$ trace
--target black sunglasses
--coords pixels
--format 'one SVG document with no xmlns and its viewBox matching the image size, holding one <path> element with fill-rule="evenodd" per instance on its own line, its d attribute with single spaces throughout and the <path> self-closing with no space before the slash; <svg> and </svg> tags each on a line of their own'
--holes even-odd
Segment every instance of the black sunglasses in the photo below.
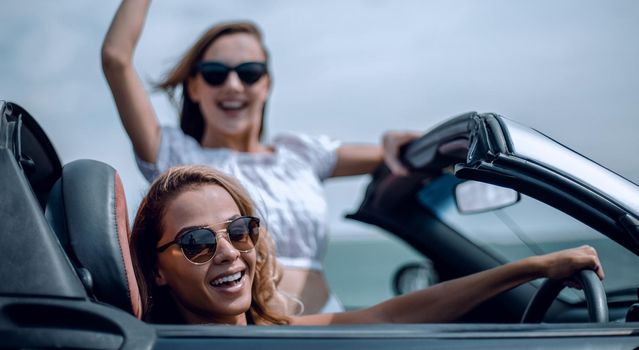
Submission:
<svg viewBox="0 0 639 350">
<path fill-rule="evenodd" d="M 215 255 L 217 246 L 218 234 L 225 232 L 229 241 L 233 246 L 237 250 L 244 253 L 253 250 L 259 238 L 259 219 L 251 216 L 242 216 L 237 218 L 220 223 L 212 225 L 193 228 L 189 228 L 177 234 L 176 238 L 173 241 L 156 248 L 158 252 L 162 252 L 172 245 L 177 244 L 179 245 L 185 258 L 191 262 L 197 264 L 201 264 L 209 262 Z M 214 231 L 212 227 L 227 223 L 227 228 L 225 229 Z"/>
<path fill-rule="evenodd" d="M 198 72 L 202 75 L 203 79 L 211 86 L 218 86 L 223 84 L 231 71 L 235 71 L 240 79 L 244 84 L 251 85 L 255 83 L 263 77 L 267 72 L 267 67 L 265 62 L 248 62 L 242 63 L 234 67 L 230 67 L 222 63 L 213 61 L 202 61 L 197 63 L 196 67 Z"/>
</svg>

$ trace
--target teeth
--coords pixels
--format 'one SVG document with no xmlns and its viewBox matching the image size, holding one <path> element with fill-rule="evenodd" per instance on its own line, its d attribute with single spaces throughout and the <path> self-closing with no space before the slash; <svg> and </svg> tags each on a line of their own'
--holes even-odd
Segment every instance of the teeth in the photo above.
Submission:
<svg viewBox="0 0 639 350">
<path fill-rule="evenodd" d="M 240 279 L 242 275 L 242 273 L 241 272 L 237 272 L 237 273 L 219 278 L 210 283 L 213 284 L 211 285 L 217 286 L 222 284 L 225 283 L 233 281 L 234 282 Z"/>
<path fill-rule="evenodd" d="M 231 109 L 235 109 L 240 108 L 243 106 L 243 102 L 239 101 L 225 101 L 221 103 L 221 106 L 224 108 Z"/>
</svg>

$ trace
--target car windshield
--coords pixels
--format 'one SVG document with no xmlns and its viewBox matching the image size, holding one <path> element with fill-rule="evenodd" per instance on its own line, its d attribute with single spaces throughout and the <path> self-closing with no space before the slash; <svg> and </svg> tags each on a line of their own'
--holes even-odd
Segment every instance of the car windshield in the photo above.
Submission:
<svg viewBox="0 0 639 350">
<path fill-rule="evenodd" d="M 523 126 L 511 120 L 504 118 L 501 120 L 506 124 L 515 153 L 519 157 L 556 169 L 563 173 L 568 174 L 595 189 L 601 194 L 607 193 L 609 198 L 613 199 L 617 202 L 633 212 L 637 216 L 639 216 L 639 190 L 637 186 L 628 180 L 566 147 L 537 131 Z"/>
<path fill-rule="evenodd" d="M 455 203 L 452 188 L 460 181 L 452 175 L 444 175 L 422 189 L 417 196 L 420 203 L 445 223 L 504 263 L 535 255 L 547 253 L 584 244 L 589 244 L 597 249 L 606 273 L 604 285 L 611 301 L 618 295 L 622 297 L 631 291 L 634 296 L 635 287 L 639 281 L 639 272 L 636 268 L 639 264 L 639 257 L 597 231 L 566 214 L 536 199 L 523 195 L 519 202 L 511 206 L 481 213 L 467 214 L 460 213 Z M 570 289 L 564 289 L 559 297 L 564 301 L 572 303 L 583 301 L 583 293 Z M 542 283 L 538 280 L 533 283 Z"/>
</svg>

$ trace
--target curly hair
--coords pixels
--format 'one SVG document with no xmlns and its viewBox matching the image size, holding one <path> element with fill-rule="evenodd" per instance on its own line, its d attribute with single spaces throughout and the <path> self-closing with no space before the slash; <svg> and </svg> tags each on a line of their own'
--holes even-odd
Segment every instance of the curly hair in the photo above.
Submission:
<svg viewBox="0 0 639 350">
<path fill-rule="evenodd" d="M 156 89 L 165 91 L 171 100 L 176 102 L 176 90 L 179 85 L 181 88 L 181 98 L 177 103 L 181 104 L 180 113 L 180 126 L 184 133 L 192 137 L 199 142 L 201 142 L 205 126 L 205 121 L 198 104 L 191 99 L 188 92 L 188 88 L 189 78 L 193 77 L 198 72 L 195 68 L 197 63 L 201 60 L 209 46 L 211 46 L 215 41 L 224 36 L 234 34 L 248 34 L 252 36 L 259 42 L 266 59 L 267 66 L 269 61 L 269 54 L 263 42 L 262 35 L 257 26 L 249 22 L 232 22 L 218 24 L 211 27 L 200 36 L 200 37 L 178 62 L 166 75 L 164 79 L 155 85 Z M 263 135 L 266 107 L 266 102 L 262 109 L 262 115 L 259 133 L 260 139 Z M 269 75 L 272 85 L 272 77 Z"/>
<path fill-rule="evenodd" d="M 175 303 L 166 286 L 158 286 L 155 282 L 158 260 L 156 247 L 163 231 L 163 219 L 169 203 L 181 193 L 211 184 L 219 186 L 228 192 L 240 210 L 241 215 L 254 215 L 255 210 L 250 198 L 243 188 L 232 178 L 208 167 L 198 166 L 173 167 L 161 175 L 152 184 L 148 192 L 141 202 L 134 221 L 131 236 L 131 252 L 136 278 L 139 284 L 142 301 L 142 320 L 154 323 L 186 323 L 178 311 Z M 275 259 L 273 243 L 266 230 L 261 229 L 260 236 L 255 248 L 257 256 L 255 276 L 251 290 L 252 294 L 251 304 L 246 314 L 248 323 L 265 325 L 289 323 L 289 319 L 274 308 L 276 302 L 277 284 L 281 278 L 281 271 Z"/>
</svg>

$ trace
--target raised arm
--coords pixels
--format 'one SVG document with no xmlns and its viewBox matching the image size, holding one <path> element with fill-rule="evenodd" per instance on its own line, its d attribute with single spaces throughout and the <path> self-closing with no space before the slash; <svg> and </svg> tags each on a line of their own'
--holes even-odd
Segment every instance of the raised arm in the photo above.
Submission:
<svg viewBox="0 0 639 350">
<path fill-rule="evenodd" d="M 160 129 L 158 121 L 142 82 L 133 66 L 133 56 L 135 48 L 141 34 L 150 0 L 123 0 L 119 7 L 103 42 L 101 53 L 103 71 L 109 85 L 124 127 L 133 145 L 136 154 L 143 160 L 149 162 L 155 162 L 160 140 Z"/>
<path fill-rule="evenodd" d="M 602 280 L 604 274 L 595 250 L 589 246 L 578 247 L 540 256 L 531 257 L 468 276 L 440 283 L 432 287 L 394 298 L 369 308 L 350 312 L 331 314 L 312 315 L 293 318 L 292 323 L 310 325 L 369 323 L 436 323 L 453 321 L 487 300 L 519 285 L 541 277 L 560 279 L 571 276 L 574 272 L 587 268 L 595 270 Z"/>
</svg>

